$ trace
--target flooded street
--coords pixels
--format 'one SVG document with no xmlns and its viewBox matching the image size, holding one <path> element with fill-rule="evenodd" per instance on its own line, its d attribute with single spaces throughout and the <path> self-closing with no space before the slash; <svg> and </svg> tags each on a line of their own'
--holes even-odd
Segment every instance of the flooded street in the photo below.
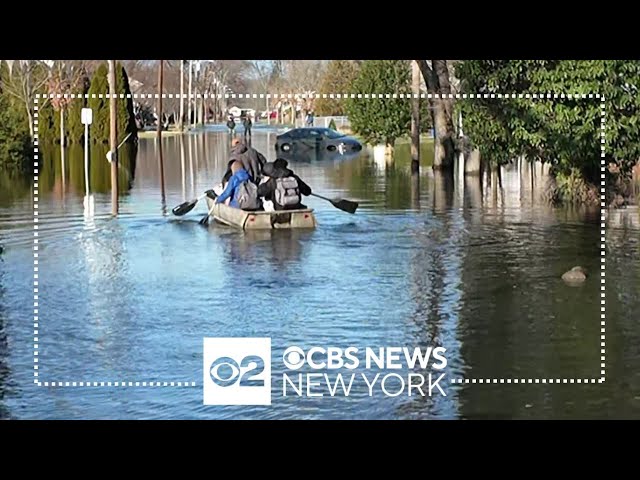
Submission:
<svg viewBox="0 0 640 480">
<path fill-rule="evenodd" d="M 99 146 L 92 151 L 91 187 L 95 197 L 95 218 L 84 219 L 82 148 L 67 149 L 64 176 L 57 147 L 43 153 L 39 198 L 39 376 L 41 381 L 100 382 L 176 382 L 174 387 L 39 387 L 33 384 L 33 177 L 5 176 L 0 181 L 0 404 L 0 418 L 320 418 L 324 419 L 487 418 L 640 418 L 640 214 L 636 207 L 610 212 L 607 229 L 606 336 L 606 382 L 602 384 L 450 384 L 451 379 L 600 379 L 600 213 L 550 207 L 540 197 L 541 177 L 525 164 L 502 171 L 502 187 L 483 185 L 478 178 L 445 179 L 435 175 L 425 160 L 419 178 L 410 177 L 408 144 L 397 148 L 395 166 L 386 166 L 369 155 L 294 163 L 288 165 L 320 195 L 359 201 L 356 215 L 345 214 L 319 198 L 304 198 L 304 203 L 316 210 L 317 230 L 244 233 L 217 224 L 204 228 L 198 222 L 207 209 L 204 200 L 186 217 L 171 216 L 171 207 L 198 196 L 219 181 L 226 167 L 230 136 L 211 127 L 210 131 L 163 138 L 161 176 L 159 147 L 155 139 L 140 139 L 137 152 L 121 151 L 121 216 L 110 218 L 109 166 Z M 273 363 L 273 406 L 203 406 L 202 401 L 202 337 L 271 337 L 274 359 L 289 345 L 381 346 L 394 345 L 442 345 L 447 349 L 446 396 L 371 398 L 365 389 L 355 389 L 348 398 L 281 398 L 281 363 Z M 252 144 L 273 161 L 276 131 L 255 127 Z M 581 287 L 567 287 L 559 277 L 574 265 L 584 266 L 590 275 Z M 425 144 L 423 155 L 433 153 Z"/>
</svg>

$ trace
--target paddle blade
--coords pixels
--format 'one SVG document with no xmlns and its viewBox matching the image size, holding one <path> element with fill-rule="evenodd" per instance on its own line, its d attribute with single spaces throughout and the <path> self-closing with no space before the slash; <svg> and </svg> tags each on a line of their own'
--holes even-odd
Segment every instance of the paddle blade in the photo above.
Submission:
<svg viewBox="0 0 640 480">
<path fill-rule="evenodd" d="M 181 216 L 184 215 L 189 212 L 194 208 L 197 203 L 198 199 L 187 202 L 185 202 L 177 206 L 172 209 L 172 213 L 177 216 Z"/>
<path fill-rule="evenodd" d="M 337 208 L 346 212 L 353 214 L 355 213 L 357 209 L 359 204 L 355 202 L 343 199 L 339 200 L 332 200 L 331 203 Z"/>
</svg>

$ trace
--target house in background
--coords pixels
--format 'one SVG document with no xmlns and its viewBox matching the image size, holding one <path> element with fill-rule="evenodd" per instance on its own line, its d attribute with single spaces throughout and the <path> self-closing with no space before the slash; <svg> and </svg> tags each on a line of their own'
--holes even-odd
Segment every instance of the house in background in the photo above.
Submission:
<svg viewBox="0 0 640 480">
<path fill-rule="evenodd" d="M 235 119 L 242 118 L 248 115 L 253 119 L 255 118 L 256 112 L 254 109 L 242 109 L 236 106 L 232 107 L 228 109 L 228 114 L 233 116 Z"/>
</svg>

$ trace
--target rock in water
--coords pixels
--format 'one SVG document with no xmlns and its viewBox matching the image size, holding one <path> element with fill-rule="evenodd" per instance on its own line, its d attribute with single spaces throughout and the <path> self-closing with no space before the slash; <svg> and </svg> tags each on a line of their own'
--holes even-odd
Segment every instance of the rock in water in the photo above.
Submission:
<svg viewBox="0 0 640 480">
<path fill-rule="evenodd" d="M 587 277 L 586 272 L 584 268 L 580 266 L 576 266 L 562 275 L 562 280 L 568 283 L 572 284 L 576 284 L 581 283 L 585 281 Z"/>
</svg>

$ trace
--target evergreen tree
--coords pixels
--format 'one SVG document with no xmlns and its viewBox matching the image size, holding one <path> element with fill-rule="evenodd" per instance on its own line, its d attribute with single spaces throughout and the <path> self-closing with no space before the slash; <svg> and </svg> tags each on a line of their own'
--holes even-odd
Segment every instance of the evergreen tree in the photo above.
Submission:
<svg viewBox="0 0 640 480">
<path fill-rule="evenodd" d="M 93 142 L 109 143 L 110 123 L 109 99 L 104 96 L 109 93 L 107 63 L 102 63 L 93 75 L 89 91 L 88 107 L 93 110 L 93 121 L 90 136 Z M 137 131 L 133 109 L 133 99 L 125 97 L 131 94 L 127 74 L 119 62 L 116 66 L 116 91 L 118 95 L 124 94 L 124 98 L 117 98 L 117 117 L 118 139 L 123 139 L 129 132 L 135 136 Z M 99 94 L 103 94 L 103 98 L 99 98 Z M 95 93 L 96 98 L 92 98 Z"/>
</svg>

